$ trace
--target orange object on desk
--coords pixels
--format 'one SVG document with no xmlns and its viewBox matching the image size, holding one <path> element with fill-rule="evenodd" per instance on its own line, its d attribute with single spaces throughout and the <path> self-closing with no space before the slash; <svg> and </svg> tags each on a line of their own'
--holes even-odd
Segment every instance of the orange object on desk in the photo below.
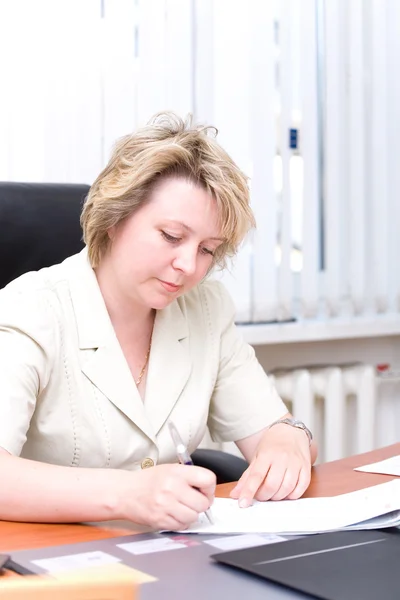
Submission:
<svg viewBox="0 0 400 600">
<path fill-rule="evenodd" d="M 73 574 L 57 579 L 47 576 L 31 576 L 8 578 L 0 582 L 0 600 L 55 600 L 95 600 L 133 600 L 137 598 L 138 585 L 128 571 L 118 570 L 113 572 L 106 569 L 98 570 L 94 569 Z"/>
</svg>

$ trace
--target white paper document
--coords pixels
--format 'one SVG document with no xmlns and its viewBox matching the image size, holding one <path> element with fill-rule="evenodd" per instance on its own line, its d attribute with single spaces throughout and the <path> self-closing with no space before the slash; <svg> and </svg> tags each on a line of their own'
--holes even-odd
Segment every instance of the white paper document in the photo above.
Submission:
<svg viewBox="0 0 400 600">
<path fill-rule="evenodd" d="M 360 467 L 355 468 L 354 470 L 359 471 L 372 473 L 392 475 L 396 476 L 400 476 L 400 455 L 384 460 Z"/>
<path fill-rule="evenodd" d="M 184 544 L 176 542 L 170 538 L 166 537 L 164 538 L 160 538 L 145 540 L 131 542 L 127 543 L 117 544 L 117 548 L 118 547 L 132 554 L 147 554 L 152 553 L 172 550 L 181 549 L 186 547 Z"/>
<path fill-rule="evenodd" d="M 204 543 L 225 551 L 234 550 L 280 542 L 287 541 L 283 537 L 272 534 L 253 534 L 248 534 L 219 537 L 214 537 L 210 539 L 204 540 Z"/>
<path fill-rule="evenodd" d="M 81 553 L 44 559 L 32 560 L 32 563 L 50 572 L 58 572 L 79 569 L 85 569 L 89 567 L 102 566 L 113 564 L 120 562 L 122 559 L 101 551 L 93 551 L 91 552 Z"/>
<path fill-rule="evenodd" d="M 210 524 L 204 515 L 200 515 L 199 521 L 192 525 L 185 533 L 270 533 L 291 535 L 323 532 L 344 529 L 369 529 L 400 525 L 400 480 L 394 480 L 389 482 L 338 496 L 292 500 L 261 502 L 254 502 L 253 506 L 245 509 L 239 508 L 237 500 L 220 498 L 216 498 L 211 508 L 214 524 Z"/>
</svg>

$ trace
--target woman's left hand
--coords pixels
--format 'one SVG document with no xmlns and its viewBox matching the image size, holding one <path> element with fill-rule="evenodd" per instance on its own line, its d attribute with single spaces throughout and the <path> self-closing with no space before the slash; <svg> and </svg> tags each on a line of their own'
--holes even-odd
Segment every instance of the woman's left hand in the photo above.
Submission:
<svg viewBox="0 0 400 600">
<path fill-rule="evenodd" d="M 244 508 L 251 505 L 253 498 L 262 501 L 270 500 L 297 499 L 303 494 L 309 485 L 311 476 L 311 455 L 308 437 L 305 432 L 285 424 L 277 424 L 264 432 L 258 445 L 250 464 L 231 493 L 231 497 L 239 500 L 239 506 Z"/>
</svg>

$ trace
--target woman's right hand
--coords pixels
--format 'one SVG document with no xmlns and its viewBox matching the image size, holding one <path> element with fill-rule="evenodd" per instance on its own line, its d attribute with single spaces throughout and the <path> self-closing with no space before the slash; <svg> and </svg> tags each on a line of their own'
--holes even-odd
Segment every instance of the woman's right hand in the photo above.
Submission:
<svg viewBox="0 0 400 600">
<path fill-rule="evenodd" d="M 216 478 L 214 473 L 202 467 L 173 464 L 160 465 L 135 472 L 124 472 L 124 482 L 119 501 L 121 513 L 120 517 L 137 523 L 149 526 L 154 529 L 171 530 L 186 529 L 189 525 L 197 520 L 199 515 L 210 507 L 214 498 Z"/>
</svg>

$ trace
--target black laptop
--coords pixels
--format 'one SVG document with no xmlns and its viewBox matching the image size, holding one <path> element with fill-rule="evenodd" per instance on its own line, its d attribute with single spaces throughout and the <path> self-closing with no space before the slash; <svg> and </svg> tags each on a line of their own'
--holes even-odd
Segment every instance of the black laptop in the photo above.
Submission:
<svg viewBox="0 0 400 600">
<path fill-rule="evenodd" d="M 342 531 L 308 536 L 284 542 L 215 554 L 211 557 L 217 562 L 252 573 L 267 580 L 293 589 L 323 600 L 400 600 L 400 533 L 375 531 Z"/>
</svg>

